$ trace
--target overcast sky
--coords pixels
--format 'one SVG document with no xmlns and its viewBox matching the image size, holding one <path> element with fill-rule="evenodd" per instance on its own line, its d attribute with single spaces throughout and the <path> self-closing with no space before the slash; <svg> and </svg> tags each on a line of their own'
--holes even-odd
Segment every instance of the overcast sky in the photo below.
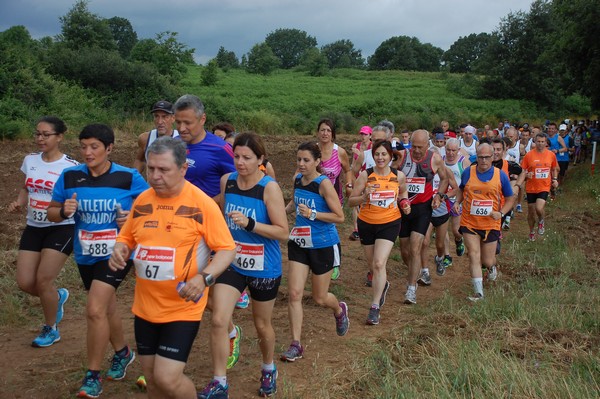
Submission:
<svg viewBox="0 0 600 399">
<path fill-rule="evenodd" d="M 521 10 L 529 11 L 531 0 L 276 0 L 91 0 L 88 5 L 89 11 L 103 18 L 122 17 L 130 21 L 139 38 L 154 38 L 157 33 L 167 31 L 179 32 L 179 41 L 195 49 L 196 62 L 205 63 L 215 56 L 220 46 L 235 52 L 238 58 L 249 51 L 254 44 L 264 41 L 267 34 L 279 28 L 293 28 L 303 30 L 317 39 L 318 47 L 342 39 L 350 39 L 365 58 L 371 55 L 382 42 L 394 36 L 414 36 L 424 43 L 429 43 L 446 50 L 460 37 L 473 33 L 492 32 L 508 13 Z M 60 16 L 64 16 L 72 7 L 76 0 L 0 0 L 0 32 L 14 25 L 24 25 L 35 39 L 60 34 Z"/>
</svg>

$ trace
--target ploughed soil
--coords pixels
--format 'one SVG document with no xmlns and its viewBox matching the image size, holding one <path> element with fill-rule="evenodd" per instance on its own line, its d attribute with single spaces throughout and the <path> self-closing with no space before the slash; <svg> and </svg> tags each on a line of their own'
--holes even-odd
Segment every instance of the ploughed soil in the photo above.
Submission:
<svg viewBox="0 0 600 399">
<path fill-rule="evenodd" d="M 403 304 L 407 270 L 399 255 L 399 248 L 395 246 L 387 266 L 391 288 L 381 314 L 381 323 L 377 326 L 366 326 L 365 322 L 370 304 L 371 289 L 364 285 L 367 268 L 363 251 L 359 242 L 350 241 L 351 223 L 348 219 L 338 228 L 342 242 L 342 266 L 340 279 L 332 283 L 331 290 L 349 305 L 350 329 L 345 337 L 336 336 L 334 319 L 330 311 L 319 307 L 311 300 L 308 283 L 304 304 L 305 317 L 303 330 L 304 358 L 293 363 L 282 363 L 277 356 L 290 344 L 285 276 L 287 269 L 286 245 L 282 242 L 284 278 L 275 306 L 273 322 L 276 333 L 276 364 L 279 370 L 278 397 L 311 398 L 325 396 L 335 398 L 353 397 L 352 384 L 360 375 L 360 361 L 367 353 L 368 344 L 393 340 L 393 329 L 418 321 L 420 307 L 427 307 L 446 294 L 465 300 L 471 289 L 467 256 L 457 257 L 451 243 L 454 263 L 443 277 L 437 276 L 433 265 L 434 247 L 431 243 L 429 266 L 433 281 L 431 286 L 418 288 L 418 304 L 412 307 Z M 86 338 L 85 293 L 79 280 L 66 285 L 71 294 L 60 329 L 62 340 L 49 348 L 31 348 L 31 341 L 39 332 L 41 321 L 41 307 L 38 300 L 19 292 L 13 279 L 19 238 L 25 222 L 24 215 L 8 214 L 6 205 L 16 197 L 17 188 L 23 183 L 23 175 L 19 170 L 23 157 L 36 148 L 31 141 L 5 142 L 0 146 L 2 183 L 0 194 L 0 239 L 3 258 L 1 275 L 9 277 L 0 285 L 22 299 L 22 320 L 0 326 L 0 398 L 61 398 L 74 397 L 86 367 Z M 259 384 L 261 358 L 250 309 L 235 311 L 234 319 L 243 329 L 240 361 L 228 374 L 231 398 L 256 398 Z M 297 144 L 314 138 L 310 136 L 271 136 L 265 138 L 270 160 L 274 166 L 286 200 L 290 198 Z M 207 310 L 185 371 L 200 390 L 212 377 L 209 342 L 210 314 Z M 129 367 L 126 379 L 116 382 L 105 380 L 103 398 L 141 398 L 147 396 L 135 386 L 135 380 L 142 372 L 138 361 Z M 118 290 L 118 298 L 127 340 L 134 345 L 133 318 L 130 310 L 135 283 L 131 275 Z M 131 166 L 136 148 L 135 136 L 122 134 L 118 138 L 112 158 L 116 163 Z M 518 214 L 505 238 L 506 246 L 511 239 L 527 240 L 526 213 Z M 571 220 L 570 227 L 587 231 L 586 236 L 598 240 L 598 234 L 590 234 L 590 230 L 599 231 L 600 226 L 591 220 Z M 349 151 L 357 135 L 338 136 L 338 143 Z M 565 217 L 549 205 L 548 226 L 552 225 Z M 78 147 L 75 139 L 63 146 L 65 152 L 79 159 Z M 599 244 L 597 240 L 586 247 L 596 249 L 589 256 L 590 263 L 597 262 Z M 464 323 L 456 318 L 439 322 L 462 328 Z M 106 368 L 113 353 L 107 347 Z M 503 278 L 516 278 L 512 273 L 505 273 Z M 433 335 L 439 326 L 431 325 L 430 329 Z M 64 272 L 56 282 L 62 286 Z M 499 264 L 502 271 L 503 258 L 499 257 Z M 65 268 L 75 267 L 70 261 Z M 0 309 L 9 305 L 0 303 Z"/>
</svg>

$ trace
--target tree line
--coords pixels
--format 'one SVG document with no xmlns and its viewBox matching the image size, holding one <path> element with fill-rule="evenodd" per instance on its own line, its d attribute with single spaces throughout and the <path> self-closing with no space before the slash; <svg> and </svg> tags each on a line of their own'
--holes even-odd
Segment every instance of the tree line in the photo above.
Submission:
<svg viewBox="0 0 600 399">
<path fill-rule="evenodd" d="M 527 12 L 514 12 L 501 19 L 497 28 L 491 33 L 472 34 L 460 38 L 446 51 L 413 37 L 396 36 L 383 41 L 371 56 L 365 58 L 350 40 L 344 39 L 318 47 L 317 39 L 303 30 L 284 28 L 273 31 L 239 58 L 234 52 L 221 47 L 216 55 L 202 71 L 202 84 L 215 84 L 221 76 L 218 71 L 241 67 L 250 73 L 268 75 L 278 69 L 295 69 L 313 76 L 324 76 L 339 68 L 353 68 L 369 70 L 401 70 L 452 73 L 453 78 L 448 80 L 450 89 L 470 98 L 511 98 L 533 101 L 541 107 L 551 110 L 569 104 L 571 109 L 582 109 L 585 113 L 600 109 L 600 10 L 596 0 L 535 0 Z M 0 137 L 13 135 L 37 115 L 50 111 L 67 116 L 71 111 L 68 104 L 87 105 L 86 113 L 76 117 L 101 119 L 107 115 L 92 115 L 96 109 L 109 110 L 125 117 L 142 111 L 158 98 L 174 98 L 181 94 L 180 84 L 188 65 L 194 64 L 194 49 L 180 42 L 176 32 L 160 32 L 152 39 L 139 39 L 130 22 L 122 17 L 102 18 L 89 11 L 87 0 L 77 0 L 67 14 L 60 18 L 61 34 L 34 40 L 24 26 L 15 26 L 0 33 L 0 106 L 4 107 L 0 120 Z"/>
</svg>

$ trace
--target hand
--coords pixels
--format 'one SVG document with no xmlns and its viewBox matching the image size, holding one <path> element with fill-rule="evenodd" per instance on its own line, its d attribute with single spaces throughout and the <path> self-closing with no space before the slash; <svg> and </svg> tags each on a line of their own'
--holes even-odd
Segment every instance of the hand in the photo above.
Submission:
<svg viewBox="0 0 600 399">
<path fill-rule="evenodd" d="M 558 185 L 558 180 L 552 180 L 552 184 L 551 182 L 553 188 L 557 188 L 559 184 Z"/>
<path fill-rule="evenodd" d="M 20 213 L 22 210 L 22 208 L 18 201 L 12 201 L 8 206 L 8 211 L 12 213 Z"/>
<path fill-rule="evenodd" d="M 245 228 L 248 224 L 248 218 L 242 213 L 238 211 L 233 211 L 228 214 L 228 215 L 234 223 L 242 228 Z"/>
<path fill-rule="evenodd" d="M 304 204 L 300 204 L 297 208 L 297 214 L 302 216 L 306 218 L 309 218 L 311 213 L 311 208 Z"/>
<path fill-rule="evenodd" d="M 453 209 L 455 214 L 460 214 L 461 208 L 460 210 L 461 206 L 460 203 L 456 202 L 453 205 Z"/>
<path fill-rule="evenodd" d="M 114 272 L 118 270 L 123 270 L 125 267 L 130 254 L 130 252 L 126 245 L 122 243 L 116 243 L 112 253 L 109 259 L 108 264 L 109 268 Z"/>
<path fill-rule="evenodd" d="M 409 215 L 411 211 L 411 208 L 410 201 L 406 200 L 407 201 L 401 201 L 401 207 L 402 211 L 405 215 Z"/>
<path fill-rule="evenodd" d="M 72 217 L 78 209 L 77 194 L 75 193 L 74 192 L 71 198 L 66 200 L 63 205 L 63 209 L 64 215 L 68 218 Z"/>
<path fill-rule="evenodd" d="M 187 301 L 197 301 L 203 296 L 205 288 L 206 288 L 203 277 L 200 275 L 196 275 L 186 282 L 184 287 L 179 291 L 179 296 Z"/>
<path fill-rule="evenodd" d="M 368 184 L 367 184 L 364 190 L 363 194 L 363 198 L 368 202 L 370 198 L 372 193 L 376 191 L 374 187 L 372 185 Z"/>
<path fill-rule="evenodd" d="M 438 208 L 441 204 L 441 199 L 439 195 L 435 194 L 432 201 L 432 208 L 434 209 Z"/>
<path fill-rule="evenodd" d="M 122 227 L 125 223 L 130 212 L 129 210 L 122 210 L 116 215 L 118 215 L 116 219 L 115 220 L 119 229 L 123 228 Z"/>
<path fill-rule="evenodd" d="M 493 211 L 490 215 L 494 220 L 498 220 L 501 219 L 502 216 L 501 212 L 497 211 Z"/>
</svg>

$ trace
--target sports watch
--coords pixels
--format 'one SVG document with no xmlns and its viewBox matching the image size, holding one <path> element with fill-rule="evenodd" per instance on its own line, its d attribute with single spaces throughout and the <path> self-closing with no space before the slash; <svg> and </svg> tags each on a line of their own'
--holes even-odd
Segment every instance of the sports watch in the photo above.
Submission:
<svg viewBox="0 0 600 399">
<path fill-rule="evenodd" d="M 214 285 L 215 283 L 216 282 L 214 277 L 209 273 L 200 272 L 199 274 L 203 276 L 203 278 L 206 287 L 210 287 Z"/>
<path fill-rule="evenodd" d="M 317 211 L 314 209 L 312 209 L 310 213 L 309 220 L 313 221 L 315 220 L 317 215 Z"/>
</svg>

